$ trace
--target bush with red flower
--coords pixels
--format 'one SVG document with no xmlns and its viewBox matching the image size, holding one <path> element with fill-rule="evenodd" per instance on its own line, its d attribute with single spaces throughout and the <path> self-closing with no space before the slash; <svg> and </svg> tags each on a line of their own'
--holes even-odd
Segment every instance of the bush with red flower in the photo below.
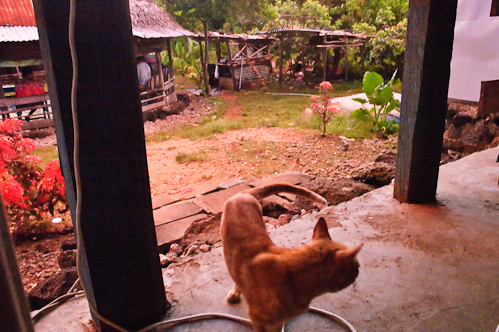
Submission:
<svg viewBox="0 0 499 332">
<path fill-rule="evenodd" d="M 48 163 L 44 169 L 40 166 L 42 162 L 41 158 L 31 154 L 35 148 L 34 140 L 21 136 L 21 121 L 16 119 L 7 119 L 0 122 L 0 191 L 9 220 L 11 230 L 14 235 L 35 233 L 39 232 L 43 223 L 58 213 L 64 213 L 69 209 L 65 193 L 65 187 L 59 164 L 59 159 L 55 159 Z"/>
<path fill-rule="evenodd" d="M 322 136 L 324 137 L 326 134 L 327 125 L 331 119 L 333 115 L 337 112 L 336 108 L 329 105 L 330 98 L 328 96 L 328 90 L 334 90 L 331 83 L 327 81 L 320 82 L 321 97 L 315 95 L 311 97 L 312 102 L 310 106 L 314 113 L 318 115 L 321 119 L 322 123 Z"/>
</svg>

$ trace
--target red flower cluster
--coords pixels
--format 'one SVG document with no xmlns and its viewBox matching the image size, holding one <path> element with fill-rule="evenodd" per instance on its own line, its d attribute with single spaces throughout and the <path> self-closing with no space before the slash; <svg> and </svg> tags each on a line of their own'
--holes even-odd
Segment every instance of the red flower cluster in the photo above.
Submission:
<svg viewBox="0 0 499 332">
<path fill-rule="evenodd" d="M 45 170 L 42 180 L 38 183 L 38 189 L 44 192 L 50 192 L 54 190 L 54 189 L 58 190 L 61 195 L 65 195 L 65 190 L 64 181 L 63 177 L 61 173 L 59 159 L 57 158 L 47 163 Z"/>
<path fill-rule="evenodd" d="M 332 84 L 328 81 L 324 81 L 320 83 L 320 87 L 321 87 L 327 91 L 328 89 L 332 87 Z"/>
<path fill-rule="evenodd" d="M 14 204 L 24 208 L 27 206 L 24 203 L 25 197 L 23 197 L 23 189 L 20 183 L 15 180 L 13 176 L 9 174 L 5 166 L 0 167 L 0 189 L 1 195 L 6 205 Z"/>
<path fill-rule="evenodd" d="M 315 95 L 311 96 L 312 103 L 310 104 L 310 108 L 321 118 L 322 122 L 322 136 L 326 136 L 326 126 L 330 120 L 337 109 L 329 106 L 328 90 L 331 89 L 332 85 L 329 81 L 324 81 L 320 83 L 320 87 L 322 91 L 322 99 L 323 100 L 319 101 L 319 96 Z"/>
<path fill-rule="evenodd" d="M 55 159 L 48 163 L 44 171 L 39 165 L 42 161 L 40 157 L 31 155 L 35 148 L 35 142 L 31 139 L 22 136 L 20 127 L 21 121 L 13 119 L 0 120 L 0 193 L 7 210 L 12 231 L 23 233 L 23 227 L 34 220 L 42 220 L 54 214 L 56 207 L 60 213 L 65 212 L 68 208 L 65 192 L 64 180 L 60 170 L 59 159 Z"/>
</svg>

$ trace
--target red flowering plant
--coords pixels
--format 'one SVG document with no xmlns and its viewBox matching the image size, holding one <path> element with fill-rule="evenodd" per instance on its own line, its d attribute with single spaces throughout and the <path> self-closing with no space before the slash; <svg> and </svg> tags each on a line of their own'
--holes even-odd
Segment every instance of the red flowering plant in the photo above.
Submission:
<svg viewBox="0 0 499 332">
<path fill-rule="evenodd" d="M 40 157 L 31 155 L 36 146 L 33 140 L 22 136 L 20 127 L 22 121 L 15 119 L 7 119 L 0 122 L 0 191 L 9 219 L 11 231 L 16 235 L 29 233 L 40 227 L 40 222 L 54 216 L 55 212 L 64 213 L 69 209 L 65 193 L 64 181 L 60 171 L 59 160 L 55 159 L 48 163 L 44 171 L 40 165 L 42 161 Z"/>
<path fill-rule="evenodd" d="M 327 81 L 320 82 L 321 97 L 317 95 L 313 95 L 311 98 L 312 102 L 310 106 L 314 113 L 320 117 L 322 121 L 322 137 L 326 136 L 327 125 L 331 119 L 333 115 L 337 112 L 336 108 L 329 105 L 330 98 L 328 96 L 328 91 L 333 89 L 331 83 Z"/>
</svg>

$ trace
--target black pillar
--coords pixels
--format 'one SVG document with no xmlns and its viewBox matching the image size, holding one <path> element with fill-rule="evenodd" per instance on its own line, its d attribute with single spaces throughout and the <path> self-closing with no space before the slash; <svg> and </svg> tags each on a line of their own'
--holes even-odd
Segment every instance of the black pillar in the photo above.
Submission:
<svg viewBox="0 0 499 332">
<path fill-rule="evenodd" d="M 75 35 L 79 77 L 77 93 L 78 106 L 80 170 L 81 174 L 81 229 L 88 263 L 83 278 L 91 283 L 91 299 L 102 316 L 132 331 L 161 320 L 167 310 L 167 306 L 156 245 L 156 238 L 153 220 L 142 117 L 135 60 L 132 41 L 129 5 L 127 0 L 90 1 L 77 1 Z M 67 144 L 59 147 L 63 155 L 72 156 L 71 112 L 69 107 L 71 74 L 67 28 L 69 9 L 67 0 L 35 0 L 34 3 L 46 67 L 52 104 L 55 109 L 57 132 Z M 101 331 L 116 331 L 101 321 Z M 64 175 L 70 177 L 69 165 L 63 165 Z M 67 157 L 66 163 L 71 164 L 71 159 Z"/>
<path fill-rule="evenodd" d="M 1 197 L 0 198 L 0 295 L 0 319 L 2 331 L 23 332 L 33 332 L 34 330 L 31 321 L 28 304 L 19 272 L 14 249 L 14 245 L 12 241 L 6 214 Z"/>
<path fill-rule="evenodd" d="M 427 203 L 435 200 L 438 175 L 447 107 L 447 99 L 456 14 L 457 0 L 442 1 L 438 0 L 414 0 L 409 2 L 409 11 L 406 48 L 405 54 L 399 139 L 394 197 L 402 202 L 417 203 Z"/>
</svg>

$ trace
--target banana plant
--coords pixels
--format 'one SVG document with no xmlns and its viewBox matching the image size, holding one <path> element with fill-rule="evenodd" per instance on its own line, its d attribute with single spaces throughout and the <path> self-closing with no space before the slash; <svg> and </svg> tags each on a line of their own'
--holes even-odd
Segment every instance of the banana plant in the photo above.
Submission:
<svg viewBox="0 0 499 332">
<path fill-rule="evenodd" d="M 395 133 L 398 129 L 398 123 L 394 120 L 388 120 L 388 116 L 391 111 L 400 107 L 400 102 L 394 98 L 392 85 L 397 72 L 396 70 L 390 80 L 385 84 L 382 76 L 374 72 L 365 72 L 363 79 L 363 92 L 367 95 L 367 100 L 362 98 L 352 98 L 353 100 L 361 103 L 362 107 L 352 112 L 351 115 L 356 118 L 363 121 L 372 121 L 374 131 L 382 131 L 383 133 L 390 134 Z"/>
</svg>

